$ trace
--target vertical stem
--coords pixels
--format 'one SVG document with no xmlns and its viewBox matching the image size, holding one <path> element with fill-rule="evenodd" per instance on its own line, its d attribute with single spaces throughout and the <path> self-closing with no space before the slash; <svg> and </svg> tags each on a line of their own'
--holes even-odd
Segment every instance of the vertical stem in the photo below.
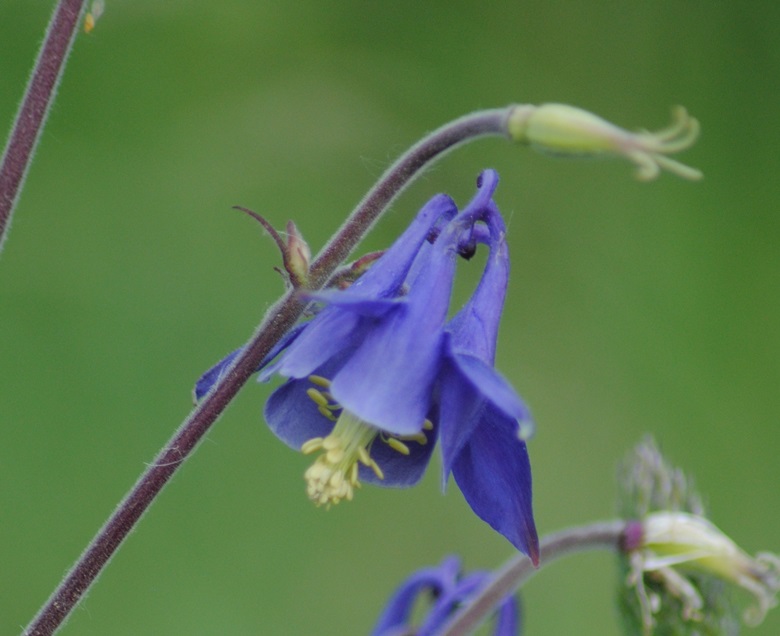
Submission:
<svg viewBox="0 0 780 636">
<path fill-rule="evenodd" d="M 294 292 L 288 292 L 267 313 L 253 335 L 221 379 L 181 425 L 116 509 L 26 629 L 24 635 L 49 636 L 60 627 L 165 485 L 194 449 L 272 348 L 293 325 L 302 313 L 305 304 Z M 427 136 L 392 165 L 358 205 L 338 231 L 312 263 L 308 286 L 314 290 L 322 287 L 330 276 L 368 231 L 397 195 L 423 167 L 456 145 L 483 135 L 506 135 L 506 121 L 513 107 L 476 112 L 445 125 Z"/>
<path fill-rule="evenodd" d="M 1 252 L 14 210 L 37 143 L 44 126 L 76 34 L 80 16 L 87 0 L 60 0 L 54 12 L 19 109 L 0 165 L 0 248 Z"/>
</svg>

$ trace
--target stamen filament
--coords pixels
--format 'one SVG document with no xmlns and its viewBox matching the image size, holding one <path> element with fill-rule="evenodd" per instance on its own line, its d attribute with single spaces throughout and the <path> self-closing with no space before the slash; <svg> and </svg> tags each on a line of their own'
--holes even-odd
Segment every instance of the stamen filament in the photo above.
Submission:
<svg viewBox="0 0 780 636">
<path fill-rule="evenodd" d="M 336 422 L 337 420 L 331 409 L 326 406 L 318 406 L 318 412 L 325 417 L 331 421 Z"/>
<path fill-rule="evenodd" d="M 323 447 L 323 438 L 317 437 L 309 440 L 302 445 L 301 450 L 302 454 L 310 454 L 319 450 Z"/>
<path fill-rule="evenodd" d="M 415 434 L 405 435 L 400 435 L 394 436 L 398 439 L 402 441 L 412 441 L 416 442 L 421 445 L 426 445 L 428 440 L 427 437 L 424 433 L 420 432 Z"/>
<path fill-rule="evenodd" d="M 316 404 L 321 407 L 328 407 L 329 402 L 327 398 L 322 394 L 322 392 L 315 388 L 309 388 L 306 392 L 308 397 Z"/>
<path fill-rule="evenodd" d="M 391 448 L 404 455 L 410 455 L 410 450 L 408 446 L 398 439 L 394 437 L 390 437 L 384 440 Z"/>
<path fill-rule="evenodd" d="M 324 388 L 329 388 L 331 384 L 331 381 L 321 376 L 315 375 L 310 375 L 308 378 L 311 383 Z"/>
<path fill-rule="evenodd" d="M 365 465 L 370 467 L 371 460 L 370 456 L 368 452 L 365 448 L 359 448 L 357 452 L 359 461 Z"/>
</svg>

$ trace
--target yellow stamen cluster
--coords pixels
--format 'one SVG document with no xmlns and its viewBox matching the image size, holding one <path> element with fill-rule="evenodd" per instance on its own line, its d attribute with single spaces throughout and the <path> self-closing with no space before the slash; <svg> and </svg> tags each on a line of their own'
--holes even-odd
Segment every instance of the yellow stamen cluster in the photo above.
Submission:
<svg viewBox="0 0 780 636">
<path fill-rule="evenodd" d="M 393 436 L 382 432 L 338 405 L 328 391 L 331 382 L 319 376 L 310 376 L 309 380 L 316 386 L 307 389 L 307 395 L 317 406 L 320 413 L 336 424 L 329 435 L 310 439 L 302 445 L 301 450 L 304 454 L 321 453 L 304 474 L 309 498 L 318 506 L 336 504 L 344 499 L 352 500 L 355 488 L 361 487 L 358 477 L 360 464 L 370 468 L 379 480 L 384 479 L 383 471 L 370 455 L 370 449 L 377 436 L 391 448 L 403 455 L 409 455 L 411 451 L 405 442 L 413 441 L 423 445 L 428 441 L 424 432 L 406 436 Z M 433 424 L 426 419 L 422 430 L 432 430 Z"/>
<path fill-rule="evenodd" d="M 319 437 L 308 440 L 301 449 L 304 454 L 311 454 L 318 451 L 324 451 L 306 471 L 304 477 L 307 482 L 307 493 L 310 499 L 318 505 L 339 503 L 343 499 L 352 500 L 355 488 L 360 486 L 358 479 L 359 462 L 372 469 L 379 479 L 383 479 L 384 475 L 375 461 L 371 458 L 367 449 L 376 437 L 377 431 L 349 413 L 343 412 L 332 432 L 326 438 Z"/>
</svg>

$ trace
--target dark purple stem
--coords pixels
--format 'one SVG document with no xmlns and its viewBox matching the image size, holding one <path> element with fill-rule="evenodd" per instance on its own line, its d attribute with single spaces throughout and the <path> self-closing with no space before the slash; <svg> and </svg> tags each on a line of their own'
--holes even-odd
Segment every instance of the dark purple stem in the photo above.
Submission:
<svg viewBox="0 0 780 636">
<path fill-rule="evenodd" d="M 491 583 L 465 605 L 441 631 L 438 636 L 464 636 L 473 632 L 494 610 L 505 598 L 516 590 L 537 571 L 529 558 L 521 554 L 508 561 L 496 574 Z M 541 567 L 558 558 L 570 554 L 595 549 L 608 549 L 616 552 L 624 550 L 624 538 L 627 522 L 618 520 L 571 528 L 547 536 L 541 539 Z"/>
<path fill-rule="evenodd" d="M 292 290 L 281 298 L 269 311 L 232 366 L 183 423 L 117 508 L 24 632 L 29 635 L 43 636 L 54 633 L 71 612 L 164 486 L 193 450 L 271 349 L 301 316 L 305 305 Z M 319 289 L 364 236 L 393 200 L 424 166 L 458 144 L 485 135 L 507 136 L 506 122 L 512 107 L 477 112 L 454 121 L 433 132 L 412 148 L 387 170 L 313 262 L 310 269 L 309 288 Z"/>
<path fill-rule="evenodd" d="M 23 181 L 28 171 L 35 148 L 45 123 L 77 31 L 80 15 L 87 0 L 60 0 L 54 12 L 13 126 L 0 166 L 0 252 L 11 221 L 12 214 L 22 188 Z"/>
</svg>

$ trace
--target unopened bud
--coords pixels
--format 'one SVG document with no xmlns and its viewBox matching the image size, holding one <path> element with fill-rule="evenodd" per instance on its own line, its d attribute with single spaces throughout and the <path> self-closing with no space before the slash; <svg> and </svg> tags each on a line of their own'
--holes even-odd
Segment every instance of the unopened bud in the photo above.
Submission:
<svg viewBox="0 0 780 636">
<path fill-rule="evenodd" d="M 616 126 L 588 111 L 564 104 L 545 104 L 540 106 L 522 105 L 515 107 L 508 120 L 508 129 L 511 138 L 517 142 L 526 143 L 543 152 L 565 156 L 589 156 L 607 154 L 625 157 L 636 165 L 638 179 L 643 180 L 653 180 L 665 169 L 684 178 L 694 180 L 701 178 L 701 172 L 665 156 L 687 149 L 695 142 L 699 133 L 699 122 L 688 115 L 687 111 L 681 107 L 673 108 L 673 123 L 667 128 L 654 133 L 643 131 L 632 133 Z"/>
<path fill-rule="evenodd" d="M 310 248 L 295 225 L 293 221 L 288 221 L 286 229 L 287 235 L 286 248 L 284 252 L 284 260 L 285 268 L 292 280 L 299 285 L 303 284 L 308 278 L 311 255 Z"/>
<path fill-rule="evenodd" d="M 713 576 L 751 592 L 758 604 L 748 609 L 743 616 L 746 623 L 754 625 L 762 621 L 767 611 L 777 604 L 776 596 L 780 588 L 780 557 L 767 553 L 761 553 L 752 558 L 713 524 L 703 517 L 682 512 L 656 512 L 642 520 L 642 538 L 636 554 L 640 557 L 633 561 L 638 569 L 634 574 L 638 583 L 643 572 L 653 572 L 664 576 L 675 570 L 678 575 L 687 571 L 693 571 Z M 689 593 L 691 606 L 703 606 L 702 600 L 694 597 L 695 589 L 692 585 Z"/>
</svg>

